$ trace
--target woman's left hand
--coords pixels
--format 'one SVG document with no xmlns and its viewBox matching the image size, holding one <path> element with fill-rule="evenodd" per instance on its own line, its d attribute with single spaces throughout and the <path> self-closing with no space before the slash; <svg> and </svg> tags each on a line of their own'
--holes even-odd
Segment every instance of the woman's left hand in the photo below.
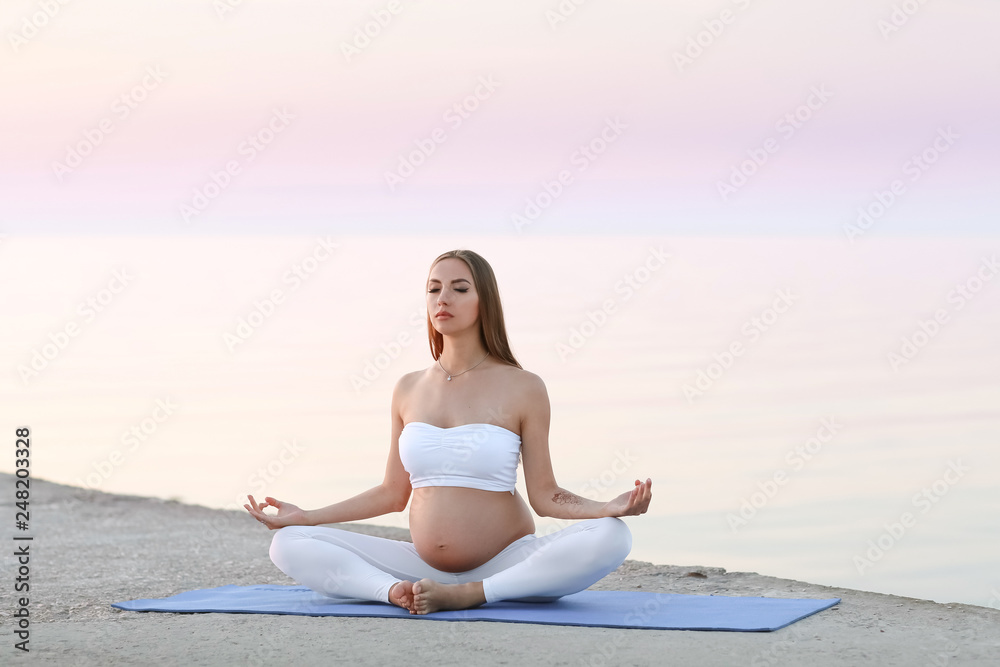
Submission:
<svg viewBox="0 0 1000 667">
<path fill-rule="evenodd" d="M 651 499 L 651 479 L 647 478 L 646 482 L 635 481 L 635 486 L 632 490 L 622 494 L 604 505 L 604 516 L 615 517 L 621 516 L 638 515 L 646 512 Z"/>
</svg>

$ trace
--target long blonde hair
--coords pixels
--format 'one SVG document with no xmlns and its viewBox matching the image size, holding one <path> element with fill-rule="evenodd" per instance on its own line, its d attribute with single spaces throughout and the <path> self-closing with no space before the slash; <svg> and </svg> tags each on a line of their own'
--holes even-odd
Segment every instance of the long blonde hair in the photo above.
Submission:
<svg viewBox="0 0 1000 667">
<path fill-rule="evenodd" d="M 456 258 L 466 263 L 470 270 L 479 299 L 479 327 L 481 341 L 489 354 L 500 360 L 523 370 L 511 351 L 507 336 L 497 281 L 490 265 L 483 257 L 473 251 L 464 249 L 457 249 L 443 253 L 433 261 L 430 270 L 439 262 L 448 258 Z M 443 336 L 433 326 L 429 312 L 427 318 L 427 326 L 432 359 L 438 360 L 443 350 Z"/>
</svg>

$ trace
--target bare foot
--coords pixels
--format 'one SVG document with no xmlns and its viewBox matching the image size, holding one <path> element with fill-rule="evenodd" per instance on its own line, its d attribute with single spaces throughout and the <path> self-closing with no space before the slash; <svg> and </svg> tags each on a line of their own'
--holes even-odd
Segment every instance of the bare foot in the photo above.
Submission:
<svg viewBox="0 0 1000 667">
<path fill-rule="evenodd" d="M 408 610 L 412 613 L 416 613 L 413 610 L 413 582 L 407 581 L 400 581 L 393 585 L 389 592 L 389 599 L 392 604 Z"/>
<path fill-rule="evenodd" d="M 413 606 L 410 613 L 425 614 L 443 610 L 454 610 L 472 608 L 482 604 L 486 601 L 481 581 L 462 584 L 445 584 L 424 578 L 413 584 L 412 588 L 413 598 Z"/>
</svg>

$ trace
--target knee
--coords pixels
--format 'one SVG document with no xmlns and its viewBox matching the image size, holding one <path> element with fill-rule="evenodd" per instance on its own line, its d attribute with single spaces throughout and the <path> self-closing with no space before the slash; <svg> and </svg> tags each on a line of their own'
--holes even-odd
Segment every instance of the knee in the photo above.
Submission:
<svg viewBox="0 0 1000 667">
<path fill-rule="evenodd" d="M 595 520 L 601 546 L 604 554 L 609 561 L 616 563 L 615 568 L 626 559 L 632 548 L 632 536 L 628 525 L 618 517 L 604 517 Z"/>
<path fill-rule="evenodd" d="M 301 533 L 297 530 L 300 526 L 286 526 L 279 529 L 274 533 L 269 550 L 269 556 L 273 563 L 281 569 L 281 563 L 287 562 L 287 558 L 291 542 L 300 537 Z"/>
</svg>

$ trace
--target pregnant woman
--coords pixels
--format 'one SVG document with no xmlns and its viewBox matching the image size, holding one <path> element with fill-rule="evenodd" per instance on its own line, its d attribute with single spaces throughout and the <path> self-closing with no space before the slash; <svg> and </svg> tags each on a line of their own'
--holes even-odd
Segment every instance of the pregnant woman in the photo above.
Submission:
<svg viewBox="0 0 1000 667">
<path fill-rule="evenodd" d="M 390 446 L 383 483 L 353 497 L 317 510 L 306 510 L 268 496 L 259 504 L 251 495 L 246 510 L 270 529 L 276 529 L 269 552 L 274 565 L 297 582 L 323 595 L 388 602 L 418 614 L 473 607 L 498 600 L 545 601 L 582 591 L 619 567 L 631 550 L 631 533 L 619 516 L 645 514 L 651 499 L 651 480 L 635 480 L 634 488 L 605 503 L 585 498 L 557 486 L 547 445 L 551 405 L 540 377 L 522 369 L 509 348 L 495 275 L 486 260 L 468 249 L 446 252 L 433 261 L 426 288 L 429 337 L 434 366 L 402 376 L 392 394 Z M 369 536 L 324 525 L 366 519 L 405 509 L 411 498 L 409 520 L 412 543 Z M 549 535 L 536 535 L 531 511 L 515 489 L 518 460 L 522 460 L 529 504 L 538 515 L 578 521 Z M 263 512 L 270 505 L 277 514 Z"/>
</svg>

